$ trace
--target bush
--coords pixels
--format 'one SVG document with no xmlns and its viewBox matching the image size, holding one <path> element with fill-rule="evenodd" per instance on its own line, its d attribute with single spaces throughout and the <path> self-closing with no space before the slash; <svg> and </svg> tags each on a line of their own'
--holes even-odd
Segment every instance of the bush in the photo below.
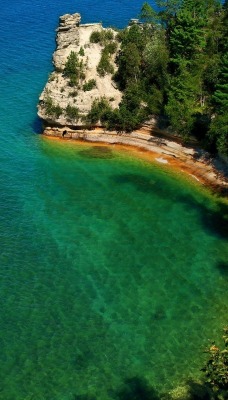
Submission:
<svg viewBox="0 0 228 400">
<path fill-rule="evenodd" d="M 66 108 L 66 114 L 68 118 L 69 116 L 69 119 L 78 120 L 79 115 L 79 111 L 77 107 L 71 106 L 68 104 Z"/>
<path fill-rule="evenodd" d="M 227 350 L 228 344 L 228 327 L 224 327 L 224 334 L 223 338 L 224 342 L 224 346 L 225 348 L 221 350 L 220 348 L 215 345 L 215 342 L 213 342 L 209 349 L 206 350 L 207 353 L 209 353 L 209 358 L 205 366 L 202 370 L 205 374 L 206 378 L 206 382 L 216 391 L 223 390 L 228 390 L 228 348 Z"/>
<path fill-rule="evenodd" d="M 113 74 L 114 72 L 114 68 L 110 61 L 109 56 L 109 54 L 105 51 L 103 49 L 102 53 L 101 58 L 97 67 L 97 71 L 99 75 L 99 76 L 104 77 L 106 74 L 107 73 Z"/>
<path fill-rule="evenodd" d="M 108 101 L 104 96 L 103 98 L 99 99 L 95 99 L 92 104 L 91 110 L 90 111 L 87 115 L 86 120 L 89 124 L 96 124 L 100 119 L 101 121 L 103 116 L 107 111 L 111 111 L 111 108 Z"/>
<path fill-rule="evenodd" d="M 97 43 L 101 42 L 101 32 L 97 31 L 95 31 L 91 33 L 90 38 L 90 43 Z"/>
<path fill-rule="evenodd" d="M 114 36 L 112 30 L 108 29 L 108 30 L 103 31 L 103 36 L 105 40 L 113 40 Z"/>
<path fill-rule="evenodd" d="M 80 75 L 82 72 L 83 64 L 78 62 L 78 56 L 75 52 L 71 51 L 71 52 L 67 59 L 64 70 L 64 75 L 69 78 L 69 85 L 72 87 L 77 86 Z"/>
<path fill-rule="evenodd" d="M 96 83 L 95 79 L 91 79 L 83 85 L 83 90 L 85 91 L 89 91 L 96 87 Z"/>
<path fill-rule="evenodd" d="M 73 92 L 69 92 L 68 97 L 73 97 L 73 98 L 77 96 L 78 94 L 79 93 L 75 90 L 71 91 Z"/>
<path fill-rule="evenodd" d="M 80 47 L 79 53 L 77 53 L 81 56 L 84 56 L 85 54 L 83 47 Z"/>
<path fill-rule="evenodd" d="M 63 112 L 62 108 L 58 105 L 55 105 L 53 101 L 49 95 L 44 101 L 44 107 L 47 115 L 52 116 L 57 118 L 61 117 L 60 116 Z"/>
<path fill-rule="evenodd" d="M 112 30 L 108 29 L 109 30 L 96 31 L 92 32 L 90 38 L 90 42 L 93 43 L 101 43 L 99 44 L 103 45 L 108 41 L 113 40 L 114 36 Z"/>
<path fill-rule="evenodd" d="M 104 51 L 111 55 L 112 54 L 114 54 L 117 49 L 117 43 L 115 42 L 111 42 L 109 43 L 105 46 Z"/>
</svg>

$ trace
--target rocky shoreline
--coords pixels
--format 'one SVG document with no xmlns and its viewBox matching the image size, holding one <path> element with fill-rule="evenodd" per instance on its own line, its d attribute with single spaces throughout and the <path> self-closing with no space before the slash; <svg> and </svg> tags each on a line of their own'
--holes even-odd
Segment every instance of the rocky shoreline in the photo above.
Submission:
<svg viewBox="0 0 228 400">
<path fill-rule="evenodd" d="M 153 134 L 150 127 L 145 127 L 130 133 L 118 133 L 114 131 L 107 131 L 99 127 L 93 130 L 81 129 L 72 129 L 68 127 L 46 127 L 43 134 L 48 137 L 58 138 L 62 140 L 73 140 L 96 143 L 103 143 L 113 145 L 121 145 L 134 147 L 150 153 L 150 159 L 160 163 L 163 163 L 180 171 L 184 172 L 202 184 L 208 186 L 214 191 L 219 193 L 224 196 L 228 196 L 228 165 L 219 158 L 212 158 L 209 153 L 199 148 L 188 147 L 174 141 L 162 138 Z"/>
<path fill-rule="evenodd" d="M 157 162 L 163 163 L 185 172 L 201 183 L 209 186 L 226 197 L 228 193 L 228 163 L 224 162 L 219 158 L 213 158 L 206 152 L 193 143 L 191 147 L 184 146 L 179 139 L 158 128 L 158 121 L 153 118 L 138 129 L 130 133 L 118 133 L 114 131 L 108 131 L 98 123 L 88 128 L 84 119 L 89 111 L 94 100 L 105 97 L 113 108 L 117 107 L 121 100 L 122 94 L 114 85 L 111 74 L 100 76 L 97 72 L 97 68 L 102 52 L 102 43 L 91 43 L 90 38 L 93 32 L 108 32 L 100 23 L 80 24 L 81 18 L 80 14 L 67 14 L 60 17 L 56 38 L 56 49 L 53 55 L 54 70 L 51 74 L 39 99 L 38 110 L 39 117 L 43 120 L 45 128 L 43 132 L 45 136 L 60 138 L 64 140 L 71 139 L 97 143 L 106 143 L 112 145 L 130 146 L 150 152 L 150 157 Z M 69 85 L 69 80 L 64 73 L 66 62 L 72 51 L 76 53 L 83 71 L 83 77 L 77 86 L 77 90 Z M 95 87 L 88 91 L 82 87 L 92 79 L 95 83 Z M 66 111 L 70 110 L 78 110 L 77 119 Z M 115 52 L 110 60 L 115 71 Z M 115 40 L 116 31 L 108 29 Z"/>
</svg>

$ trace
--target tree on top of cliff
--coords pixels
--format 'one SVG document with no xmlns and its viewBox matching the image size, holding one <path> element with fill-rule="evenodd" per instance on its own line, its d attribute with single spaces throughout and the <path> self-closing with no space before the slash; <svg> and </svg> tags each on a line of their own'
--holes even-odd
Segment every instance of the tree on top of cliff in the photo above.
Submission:
<svg viewBox="0 0 228 400">
<path fill-rule="evenodd" d="M 71 52 L 67 59 L 64 70 L 64 75 L 69 78 L 70 81 L 69 82 L 70 86 L 77 86 L 80 76 L 80 71 L 81 67 L 80 63 L 78 59 L 78 55 L 75 52 L 71 51 Z"/>
</svg>

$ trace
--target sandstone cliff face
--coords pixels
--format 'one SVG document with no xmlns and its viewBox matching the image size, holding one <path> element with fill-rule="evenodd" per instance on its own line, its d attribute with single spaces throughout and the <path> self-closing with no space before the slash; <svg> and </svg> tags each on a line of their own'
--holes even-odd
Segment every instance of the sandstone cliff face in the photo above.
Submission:
<svg viewBox="0 0 228 400">
<path fill-rule="evenodd" d="M 77 13 L 72 15 L 68 14 L 60 17 L 59 26 L 57 30 L 56 41 L 56 50 L 53 55 L 54 70 L 50 75 L 47 83 L 39 98 L 38 113 L 39 117 L 45 121 L 48 125 L 79 127 L 85 124 L 83 117 L 87 115 L 94 100 L 104 97 L 108 100 L 112 108 L 117 108 L 121 100 L 121 92 L 116 88 L 112 79 L 112 75 L 107 73 L 103 76 L 98 76 L 97 67 L 101 57 L 103 46 L 99 43 L 90 43 L 90 37 L 93 31 L 107 31 L 100 23 L 92 24 L 80 24 L 81 16 Z M 83 67 L 83 76 L 76 87 L 69 86 L 69 79 L 65 76 L 64 71 L 65 65 L 71 52 L 76 53 L 79 61 Z M 75 119 L 66 114 L 66 109 L 68 106 L 78 109 L 79 117 Z M 88 91 L 83 90 L 83 85 L 91 79 L 95 80 L 96 86 Z M 47 102 L 51 103 L 59 112 L 48 112 L 47 106 Z M 116 52 L 111 56 L 110 60 L 115 72 L 116 68 L 115 63 Z M 114 39 L 117 33 L 112 30 Z"/>
</svg>

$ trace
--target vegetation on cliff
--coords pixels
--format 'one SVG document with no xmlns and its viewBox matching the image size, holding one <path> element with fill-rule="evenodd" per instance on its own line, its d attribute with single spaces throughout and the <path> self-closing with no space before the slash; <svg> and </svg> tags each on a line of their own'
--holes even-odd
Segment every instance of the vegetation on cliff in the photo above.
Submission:
<svg viewBox="0 0 228 400">
<path fill-rule="evenodd" d="M 227 35 L 228 5 L 227 1 L 223 4 L 217 0 L 186 0 L 180 1 L 172 0 L 164 2 L 157 0 L 158 11 L 154 9 L 147 3 L 142 6 L 141 17 L 142 23 L 134 24 L 119 32 L 118 37 L 120 44 L 120 50 L 116 58 L 118 69 L 114 76 L 114 80 L 123 93 L 123 97 L 118 109 L 103 113 L 103 121 L 108 128 L 114 128 L 118 130 L 131 130 L 155 113 L 166 115 L 172 130 L 186 139 L 193 134 L 211 150 L 217 150 L 228 155 L 228 118 L 227 114 L 228 104 L 228 72 Z"/>
<path fill-rule="evenodd" d="M 228 25 L 228 1 L 216 0 L 156 0 L 156 10 L 148 3 L 143 4 L 139 20 L 117 33 L 111 29 L 104 29 L 98 23 L 97 30 L 92 30 L 88 43 L 78 44 L 78 49 L 70 52 L 61 71 L 50 77 L 55 81 L 46 90 L 41 102 L 43 112 L 42 118 L 64 125 L 68 124 L 74 126 L 77 120 L 78 126 L 93 126 L 99 123 L 109 129 L 113 129 L 119 132 L 126 131 L 130 132 L 154 116 L 165 116 L 162 120 L 172 133 L 178 134 L 186 141 L 193 135 L 210 151 L 228 154 L 228 47 L 227 43 Z"/>
</svg>

